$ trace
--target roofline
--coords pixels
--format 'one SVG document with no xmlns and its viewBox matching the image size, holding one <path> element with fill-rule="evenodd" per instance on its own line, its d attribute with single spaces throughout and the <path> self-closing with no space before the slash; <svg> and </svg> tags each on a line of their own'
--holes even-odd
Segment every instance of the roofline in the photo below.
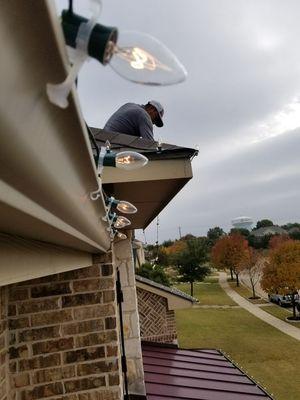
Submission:
<svg viewBox="0 0 300 400">
<path fill-rule="evenodd" d="M 136 274 L 135 277 L 138 281 L 149 286 L 163 291 L 167 293 L 178 297 L 184 300 L 186 300 L 192 303 L 192 304 L 200 302 L 195 298 L 182 292 L 178 289 L 175 291 L 170 288 L 166 286 L 153 281 L 149 279 Z M 183 294 L 181 296 L 180 292 L 181 293 Z"/>
<path fill-rule="evenodd" d="M 162 143 L 162 150 L 154 149 L 149 148 L 132 144 L 128 145 L 123 145 L 120 143 L 115 143 L 111 139 L 111 149 L 116 150 L 120 148 L 123 149 L 127 148 L 136 150 L 142 154 L 147 155 L 147 159 L 148 158 L 152 160 L 165 159 L 185 158 L 192 159 L 198 155 L 198 150 L 192 148 L 176 146 L 175 144 L 173 148 L 169 148 L 163 149 L 164 145 L 171 146 L 173 145 L 166 143 Z M 132 138 L 132 142 L 139 138 L 138 137 L 121 133 L 106 131 L 100 128 L 90 127 L 91 132 L 95 135 L 99 134 L 101 132 L 116 136 L 121 135 L 128 136 Z M 101 142 L 99 138 L 95 137 L 96 142 Z M 142 142 L 143 141 L 151 142 L 151 141 L 141 138 Z M 153 139 L 153 143 L 159 143 Z"/>
</svg>

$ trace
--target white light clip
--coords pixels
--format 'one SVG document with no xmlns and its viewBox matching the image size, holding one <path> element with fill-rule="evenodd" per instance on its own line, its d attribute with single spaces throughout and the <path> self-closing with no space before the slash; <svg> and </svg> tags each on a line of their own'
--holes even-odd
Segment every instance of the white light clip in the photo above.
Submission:
<svg viewBox="0 0 300 400">
<path fill-rule="evenodd" d="M 101 196 L 102 195 L 102 191 L 100 187 L 95 191 L 91 192 L 90 193 L 90 199 L 94 201 L 98 200 Z"/>
<path fill-rule="evenodd" d="M 107 151 L 106 147 L 101 146 L 103 147 L 100 148 L 100 152 L 98 162 L 98 174 L 101 175 L 104 167 L 104 158 L 107 152 Z"/>
</svg>

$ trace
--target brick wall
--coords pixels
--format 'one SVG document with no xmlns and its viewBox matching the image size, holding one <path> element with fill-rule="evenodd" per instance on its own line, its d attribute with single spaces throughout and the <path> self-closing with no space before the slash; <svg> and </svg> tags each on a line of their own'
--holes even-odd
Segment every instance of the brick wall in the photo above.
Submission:
<svg viewBox="0 0 300 400">
<path fill-rule="evenodd" d="M 140 321 L 141 336 L 142 340 L 164 343 L 177 343 L 177 334 L 174 310 L 169 310 L 168 307 L 167 299 L 151 292 L 137 287 L 138 306 Z"/>
<path fill-rule="evenodd" d="M 121 399 L 120 383 L 121 377 L 119 357 L 119 348 L 117 327 L 114 271 L 110 258 L 98 256 L 93 266 L 8 286 L 9 357 L 10 393 L 13 400 L 31 400 L 51 397 L 56 400 L 117 400 Z"/>
<path fill-rule="evenodd" d="M 9 378 L 8 375 L 8 343 L 7 336 L 8 331 L 7 326 L 7 305 L 8 307 L 7 300 L 8 296 L 7 295 L 7 288 L 0 287 L 0 292 L 0 400 L 3 400 L 7 398 Z"/>
</svg>

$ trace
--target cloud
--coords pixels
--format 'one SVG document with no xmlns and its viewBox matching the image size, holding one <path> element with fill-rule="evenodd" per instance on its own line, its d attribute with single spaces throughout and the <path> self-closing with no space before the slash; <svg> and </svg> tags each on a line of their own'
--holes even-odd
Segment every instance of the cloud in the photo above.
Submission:
<svg viewBox="0 0 300 400">
<path fill-rule="evenodd" d="M 161 214 L 160 232 L 161 240 L 178 236 L 178 226 L 182 227 L 182 233 L 202 234 L 216 224 L 228 229 L 232 218 L 241 215 L 248 215 L 256 219 L 267 217 L 277 222 L 300 220 L 299 209 L 299 125 L 300 53 L 297 49 L 300 33 L 299 15 L 300 5 L 298 0 L 283 1 L 279 0 L 228 0 L 224 3 L 217 0 L 190 0 L 186 2 L 175 0 L 152 0 L 151 4 L 140 0 L 103 0 L 102 23 L 117 27 L 121 30 L 136 30 L 150 33 L 170 47 L 187 68 L 189 75 L 187 81 L 176 86 L 164 87 L 149 87 L 131 84 L 115 74 L 108 65 L 105 69 L 97 61 L 91 61 L 85 65 L 79 76 L 79 93 L 84 115 L 88 123 L 94 126 L 103 127 L 107 119 L 119 106 L 128 101 L 143 103 L 150 99 L 159 99 L 165 106 L 165 128 L 155 130 L 156 137 L 161 136 L 164 141 L 188 147 L 199 145 L 201 154 L 193 161 L 194 178 Z M 88 14 L 87 2 L 75 1 L 75 11 Z M 149 241 L 155 241 L 154 228 L 148 228 Z M 66 1 L 57 0 L 58 8 L 66 7 Z"/>
<path fill-rule="evenodd" d="M 300 164 L 299 151 L 300 129 L 298 129 L 284 134 L 246 147 L 242 150 L 221 160 L 215 159 L 210 163 L 202 163 L 200 156 L 194 160 L 194 177 L 173 202 L 173 205 L 165 210 L 161 218 L 161 238 L 178 237 L 178 226 L 181 226 L 183 234 L 190 232 L 197 235 L 205 234 L 209 228 L 218 225 L 229 231 L 231 224 L 231 220 L 241 215 L 248 215 L 256 221 L 262 218 L 272 218 L 276 224 L 300 220 L 299 200 L 300 196 Z M 149 238 L 155 238 L 154 225 L 149 230 Z"/>
</svg>

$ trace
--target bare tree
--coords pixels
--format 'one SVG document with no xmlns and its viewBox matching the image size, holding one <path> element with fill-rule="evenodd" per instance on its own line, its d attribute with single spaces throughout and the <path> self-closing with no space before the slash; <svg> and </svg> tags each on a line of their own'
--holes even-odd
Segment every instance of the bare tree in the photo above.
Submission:
<svg viewBox="0 0 300 400">
<path fill-rule="evenodd" d="M 262 256 L 260 252 L 250 247 L 249 246 L 247 253 L 248 253 L 246 258 L 245 259 L 245 263 L 242 269 L 242 272 L 246 274 L 248 277 L 251 285 L 252 291 L 252 298 L 254 299 L 258 297 L 256 293 L 255 289 L 260 279 L 265 260 L 263 256 Z"/>
</svg>

